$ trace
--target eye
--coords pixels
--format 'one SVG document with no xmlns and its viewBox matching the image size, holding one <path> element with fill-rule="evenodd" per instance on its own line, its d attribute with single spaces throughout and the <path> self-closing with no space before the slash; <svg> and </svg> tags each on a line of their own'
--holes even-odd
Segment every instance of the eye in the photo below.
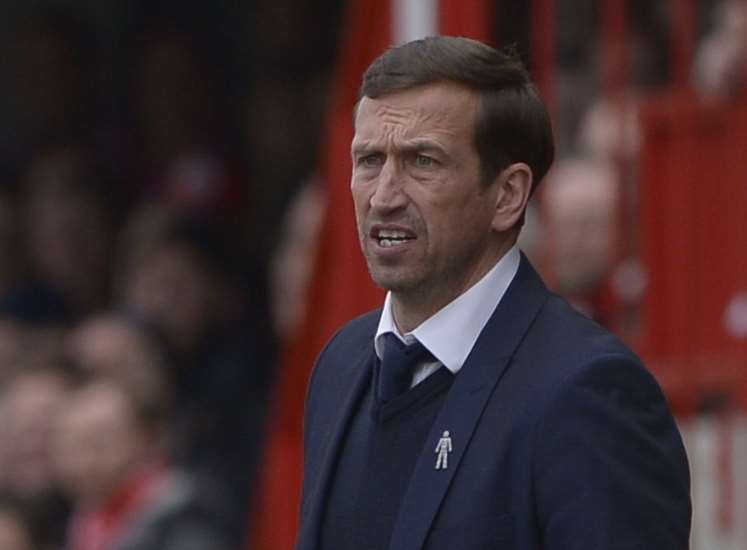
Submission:
<svg viewBox="0 0 747 550">
<path fill-rule="evenodd" d="M 433 166 L 438 162 L 434 158 L 427 155 L 421 154 L 417 154 L 415 157 L 415 162 L 416 166 L 424 168 L 428 168 Z"/>
<path fill-rule="evenodd" d="M 384 156 L 378 153 L 374 153 L 361 156 L 357 159 L 357 165 L 364 167 L 377 167 L 382 165 L 384 161 Z"/>
</svg>

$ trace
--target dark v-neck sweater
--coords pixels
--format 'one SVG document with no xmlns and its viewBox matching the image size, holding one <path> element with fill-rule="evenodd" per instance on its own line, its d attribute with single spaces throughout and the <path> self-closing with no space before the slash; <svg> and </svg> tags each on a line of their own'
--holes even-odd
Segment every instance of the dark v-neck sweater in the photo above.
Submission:
<svg viewBox="0 0 747 550">
<path fill-rule="evenodd" d="M 421 453 L 435 450 L 435 444 L 425 446 L 426 439 L 455 376 L 443 366 L 426 379 L 405 393 L 382 405 L 376 402 L 373 389 L 375 384 L 370 382 L 349 425 L 336 467 L 322 523 L 319 548 L 326 550 L 383 550 L 387 548 L 399 509 L 416 463 Z M 436 454 L 432 453 L 435 468 Z"/>
</svg>

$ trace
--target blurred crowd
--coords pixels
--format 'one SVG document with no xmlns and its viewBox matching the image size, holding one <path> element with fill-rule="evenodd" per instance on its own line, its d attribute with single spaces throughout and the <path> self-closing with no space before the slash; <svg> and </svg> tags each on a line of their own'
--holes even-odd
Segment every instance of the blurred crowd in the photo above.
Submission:
<svg viewBox="0 0 747 550">
<path fill-rule="evenodd" d="M 250 168 L 242 154 L 223 63 L 211 58 L 194 21 L 173 21 L 154 8 L 140 10 L 126 34 L 128 60 L 111 80 L 122 83 L 120 98 L 102 97 L 100 82 L 109 68 L 101 65 L 97 38 L 78 12 L 49 4 L 22 13 L 4 35 L 7 41 L 2 67 L 4 125 L 0 135 L 0 546 L 3 550 L 198 549 L 237 549 L 245 536 L 251 488 L 262 439 L 266 405 L 275 364 L 275 335 L 268 304 L 262 246 L 256 246 L 246 214 L 252 209 Z"/>
<path fill-rule="evenodd" d="M 227 67 L 221 50 L 199 33 L 200 9 L 182 21 L 171 16 L 191 3 L 111 2 L 111 6 L 135 5 L 116 54 L 101 54 L 102 41 L 76 12 L 50 2 L 19 13 L 3 34 L 8 44 L 0 67 L 5 97 L 0 109 L 0 373 L 0 550 L 171 550 L 237 549 L 246 533 L 249 501 L 262 442 L 278 342 L 293 329 L 324 197 L 312 176 L 328 79 L 333 63 L 343 0 L 304 2 L 258 0 L 247 3 L 247 16 L 252 37 L 230 51 L 249 60 L 248 66 Z M 555 285 L 591 315 L 605 322 L 612 301 L 631 297 L 610 287 L 619 227 L 612 222 L 623 198 L 617 165 L 620 154 L 635 158 L 635 122 L 621 122 L 602 95 L 585 32 L 573 30 L 594 14 L 593 2 L 559 2 L 558 115 L 561 158 L 542 197 L 543 212 L 531 212 L 523 244 L 553 275 Z M 711 2 L 693 75 L 695 87 L 707 96 L 724 97 L 743 82 L 745 18 L 736 1 Z M 648 17 L 635 27 L 635 92 L 661 82 L 658 33 L 649 31 L 666 18 L 659 2 L 643 2 Z M 117 58 L 122 62 L 117 72 L 108 63 Z M 102 93 L 102 81 L 117 94 Z M 245 91 L 237 104 L 235 86 Z M 635 110 L 634 94 L 624 102 Z"/>
<path fill-rule="evenodd" d="M 633 341 L 641 323 L 638 309 L 648 276 L 640 263 L 639 200 L 639 156 L 643 139 L 639 114 L 649 100 L 658 97 L 681 98 L 711 106 L 725 105 L 744 98 L 747 69 L 747 6 L 743 0 L 705 0 L 678 3 L 659 1 L 629 0 L 624 3 L 624 33 L 616 37 L 612 31 L 603 40 L 604 1 L 556 2 L 557 61 L 551 86 L 558 157 L 541 192 L 537 209 L 520 241 L 553 287 L 584 313 Z M 687 4 L 692 8 L 692 43 L 680 46 L 689 65 L 687 82 L 676 82 L 675 38 L 685 22 L 678 20 Z M 608 64 L 616 62 L 621 66 L 614 68 Z M 616 83 L 615 71 L 621 71 Z"/>
</svg>

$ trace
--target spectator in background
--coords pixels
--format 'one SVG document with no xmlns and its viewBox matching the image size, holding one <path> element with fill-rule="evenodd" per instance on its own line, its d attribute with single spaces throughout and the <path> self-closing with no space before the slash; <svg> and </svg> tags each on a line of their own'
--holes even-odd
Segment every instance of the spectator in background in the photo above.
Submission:
<svg viewBox="0 0 747 550">
<path fill-rule="evenodd" d="M 174 388 L 175 421 L 173 425 L 177 463 L 220 483 L 233 508 L 230 516 L 234 523 L 236 540 L 241 537 L 246 505 L 260 445 L 272 360 L 271 324 L 265 308 L 259 305 L 264 294 L 263 282 L 244 273 L 231 245 L 232 234 L 227 236 L 217 227 L 199 220 L 165 214 L 156 210 L 135 217 L 125 233 L 124 255 L 119 286 L 120 299 L 125 309 L 150 323 L 164 337 Z"/>
<path fill-rule="evenodd" d="M 69 359 L 90 376 L 110 378 L 137 395 L 141 399 L 170 413 L 172 401 L 169 373 L 163 351 L 159 341 L 143 324 L 134 319 L 123 314 L 111 312 L 94 315 L 87 318 L 72 331 L 68 338 L 67 350 Z"/>
<path fill-rule="evenodd" d="M 636 253 L 638 236 L 637 171 L 643 139 L 640 117 L 641 106 L 648 97 L 667 86 L 672 75 L 669 34 L 671 10 L 666 10 L 663 3 L 634 0 L 626 4 L 625 16 L 628 25 L 623 33 L 608 31 L 602 48 L 594 50 L 601 77 L 598 95 L 588 106 L 580 118 L 573 148 L 573 156 L 557 166 L 558 178 L 566 182 L 547 190 L 559 192 L 561 203 L 549 217 L 548 222 L 552 227 L 567 226 L 573 236 L 548 233 L 550 239 L 555 237 L 571 256 L 558 249 L 553 254 L 559 269 L 567 271 L 557 277 L 568 287 L 567 296 L 572 303 L 602 324 L 614 329 L 626 339 L 631 339 L 640 327 L 640 300 L 645 284 L 645 274 Z M 599 210 L 594 214 L 567 206 L 571 200 Z M 579 232 L 586 224 L 589 235 L 580 238 Z M 570 182 L 577 175 L 580 181 Z M 623 42 L 611 42 L 612 37 Z"/>
<path fill-rule="evenodd" d="M 693 86 L 706 100 L 724 100 L 741 92 L 747 80 L 747 5 L 741 0 L 724 0 L 716 5 L 711 28 L 697 49 L 693 66 Z"/>
<path fill-rule="evenodd" d="M 69 319 L 67 309 L 57 294 L 44 287 L 38 286 L 20 286 L 0 298 L 0 387 L 15 375 L 25 370 L 59 364 L 64 357 L 64 341 Z"/>
<path fill-rule="evenodd" d="M 0 550 L 46 550 L 34 544 L 33 529 L 32 520 L 25 511 L 21 501 L 9 494 L 0 493 Z"/>
<path fill-rule="evenodd" d="M 73 319 L 108 305 L 109 298 L 110 256 L 112 246 L 112 232 L 118 213 L 112 206 L 118 204 L 116 189 L 100 174 L 87 148 L 72 145 L 54 147 L 39 153 L 30 164 L 23 182 L 23 225 L 27 241 L 32 283 L 32 288 L 58 294 Z"/>
<path fill-rule="evenodd" d="M 306 306 L 307 292 L 313 269 L 313 259 L 318 247 L 326 200 L 324 188 L 320 180 L 312 179 L 302 185 L 286 212 L 280 227 L 277 247 L 270 263 L 270 286 L 272 310 L 276 335 L 286 344 L 298 329 Z"/>
<path fill-rule="evenodd" d="M 616 174 L 612 166 L 604 161 L 573 158 L 563 160 L 554 168 L 543 192 L 546 215 L 546 244 L 549 248 L 550 273 L 554 275 L 556 289 L 578 309 L 598 322 L 609 326 L 614 309 L 614 299 L 609 283 L 615 260 L 617 199 L 618 195 Z"/>
<path fill-rule="evenodd" d="M 8 221 L 7 235 L 0 228 L 0 270 L 5 283 L 0 290 L 0 384 L 21 367 L 57 365 L 62 359 L 64 335 L 71 318 L 70 308 L 58 291 L 32 274 L 27 257 L 28 250 L 23 246 L 27 236 L 19 225 L 26 220 Z"/>
<path fill-rule="evenodd" d="M 0 383 L 5 382 L 24 370 L 58 364 L 64 358 L 64 341 L 66 333 L 66 326 L 59 323 L 52 317 L 44 317 L 40 319 L 24 317 L 27 313 L 33 315 L 34 311 L 13 313 L 9 313 L 8 309 L 16 306 L 8 303 L 9 299 L 0 304 L 0 343 L 3 355 L 0 360 Z M 27 302 L 40 301 L 44 302 L 45 296 L 22 297 L 24 303 L 19 306 L 26 309 L 35 305 Z M 41 307 L 48 307 L 42 303 Z M 15 317 L 16 313 L 22 317 Z"/>
<path fill-rule="evenodd" d="M 128 179 L 138 197 L 148 200 L 155 200 L 185 213 L 203 217 L 237 217 L 245 207 L 247 182 L 242 165 L 236 159 L 235 138 L 228 112 L 230 103 L 220 70 L 221 64 L 211 60 L 205 48 L 200 46 L 195 35 L 184 30 L 157 24 L 140 34 L 133 65 L 136 69 L 131 88 L 135 125 L 135 151 L 128 172 Z"/>
<path fill-rule="evenodd" d="M 61 410 L 66 392 L 66 381 L 62 373 L 57 369 L 49 367 L 23 370 L 9 381 L 2 394 L 2 414 L 0 457 L 2 481 L 2 486 L 21 496 L 33 495 L 47 490 L 53 484 L 53 476 L 50 468 L 51 452 L 49 445 L 49 440 L 53 430 L 52 421 Z"/>
<path fill-rule="evenodd" d="M 54 421 L 63 409 L 69 386 L 67 374 L 59 368 L 47 366 L 22 370 L 7 382 L 0 396 L 0 490 L 10 494 L 35 510 L 34 533 L 48 545 L 54 546 L 62 541 L 68 513 L 68 505 L 57 485 L 53 467 L 51 442 L 54 431 Z"/>
<path fill-rule="evenodd" d="M 160 441 L 162 417 L 153 406 L 111 379 L 93 379 L 74 390 L 57 419 L 54 443 L 56 468 L 61 481 L 74 502 L 74 514 L 71 521 L 67 543 L 69 550 L 221 550 L 228 548 L 216 517 L 204 499 L 198 498 L 193 479 L 167 466 Z"/>
</svg>

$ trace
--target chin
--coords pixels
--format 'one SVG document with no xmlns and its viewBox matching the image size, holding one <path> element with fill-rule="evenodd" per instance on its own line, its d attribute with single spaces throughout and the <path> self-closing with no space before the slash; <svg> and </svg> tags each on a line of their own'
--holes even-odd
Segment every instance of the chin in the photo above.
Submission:
<svg viewBox="0 0 747 550">
<path fill-rule="evenodd" d="M 370 276 L 376 285 L 385 290 L 395 292 L 407 292 L 419 288 L 425 280 L 423 266 L 418 264 L 414 265 L 414 262 L 402 262 L 397 265 L 387 265 L 376 258 L 367 258 L 367 263 Z"/>
<path fill-rule="evenodd" d="M 382 273 L 376 273 L 372 271 L 371 276 L 375 284 L 385 290 L 393 292 L 406 292 L 418 287 L 418 282 L 407 276 L 402 274 Z"/>
</svg>

